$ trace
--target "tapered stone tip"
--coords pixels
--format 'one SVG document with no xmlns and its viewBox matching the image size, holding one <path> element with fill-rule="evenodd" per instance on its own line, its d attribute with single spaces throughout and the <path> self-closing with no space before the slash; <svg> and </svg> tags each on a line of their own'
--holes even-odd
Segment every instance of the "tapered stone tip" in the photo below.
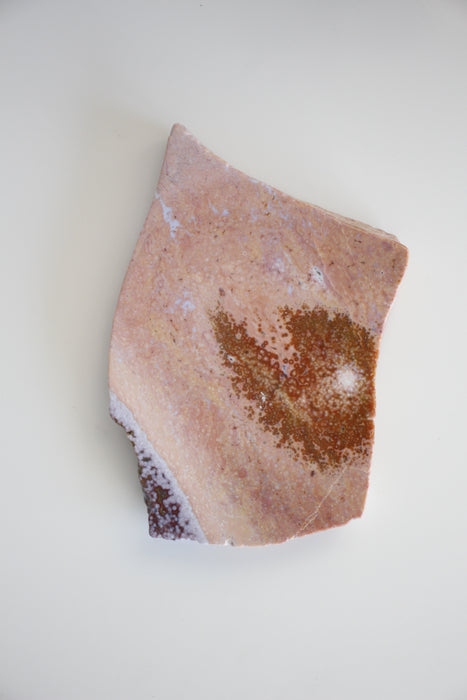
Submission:
<svg viewBox="0 0 467 700">
<path fill-rule="evenodd" d="M 341 524 L 361 515 L 365 502 L 373 441 L 375 401 L 374 379 L 379 342 L 384 322 L 407 263 L 407 249 L 390 234 L 295 199 L 236 170 L 208 150 L 181 125 L 172 128 L 157 190 L 122 286 L 112 329 L 109 375 L 112 417 L 125 428 L 135 447 L 149 517 L 150 535 L 171 539 L 186 538 L 204 542 L 252 545 L 272 543 Z"/>
</svg>

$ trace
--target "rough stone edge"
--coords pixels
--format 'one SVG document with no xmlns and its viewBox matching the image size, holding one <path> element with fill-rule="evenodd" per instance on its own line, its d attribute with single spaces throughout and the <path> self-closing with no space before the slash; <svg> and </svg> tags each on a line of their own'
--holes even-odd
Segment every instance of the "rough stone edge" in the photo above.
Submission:
<svg viewBox="0 0 467 700">
<path fill-rule="evenodd" d="M 153 446 L 129 409 L 114 393 L 110 390 L 110 415 L 116 422 L 124 428 L 134 447 L 139 463 L 142 476 L 146 476 L 157 480 L 157 484 L 170 491 L 169 498 L 180 507 L 180 522 L 182 534 L 171 538 L 166 536 L 165 539 L 190 539 L 202 543 L 207 543 L 208 541 L 194 513 L 186 496 L 166 463 Z M 150 530 L 151 536 L 160 537 L 164 536 Z"/>
<path fill-rule="evenodd" d="M 264 181 L 248 175 L 245 171 L 233 165 L 208 147 L 183 124 L 177 122 L 172 125 L 167 143 L 167 146 L 160 177 L 161 181 L 163 173 L 166 173 L 166 163 L 167 157 L 171 143 L 171 139 L 176 139 L 180 135 L 190 139 L 194 142 L 203 153 L 205 157 L 213 158 L 221 163 L 230 170 L 237 173 L 267 190 L 270 194 L 274 193 L 287 198 L 300 205 L 304 205 L 333 218 L 340 222 L 369 234 L 373 234 L 378 238 L 388 239 L 397 243 L 408 252 L 407 248 L 399 239 L 396 235 L 362 221 L 345 216 L 303 199 L 297 197 L 277 187 L 268 184 Z M 160 180 L 155 192 L 157 198 Z"/>
</svg>

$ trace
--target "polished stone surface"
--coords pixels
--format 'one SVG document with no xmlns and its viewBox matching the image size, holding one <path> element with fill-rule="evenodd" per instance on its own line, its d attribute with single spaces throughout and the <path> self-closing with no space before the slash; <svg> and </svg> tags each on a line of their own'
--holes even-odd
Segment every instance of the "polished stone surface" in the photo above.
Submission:
<svg viewBox="0 0 467 700">
<path fill-rule="evenodd" d="M 110 354 L 111 414 L 127 431 L 136 447 L 152 535 L 173 539 L 184 537 L 209 542 L 253 545 L 271 543 L 341 524 L 361 515 L 365 502 L 373 441 L 374 373 L 383 323 L 407 263 L 407 249 L 392 235 L 292 198 L 238 171 L 210 152 L 179 124 L 171 132 L 157 191 L 124 281 L 114 321 Z"/>
</svg>

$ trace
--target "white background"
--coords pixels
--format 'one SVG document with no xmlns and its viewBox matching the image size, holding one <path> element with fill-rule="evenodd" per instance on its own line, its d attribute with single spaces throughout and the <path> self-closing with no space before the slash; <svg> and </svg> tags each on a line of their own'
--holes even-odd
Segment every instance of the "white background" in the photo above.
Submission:
<svg viewBox="0 0 467 700">
<path fill-rule="evenodd" d="M 467 699 L 467 466 L 466 436 L 467 11 L 466 0 L 323 1 L 289 0 L 78 0 L 1 0 L 0 5 L 0 167 L 1 299 L 0 682 L 0 700 L 297 699 L 460 700 Z M 385 328 L 377 376 L 376 444 L 366 508 L 362 520 L 279 546 L 237 549 L 150 540 L 133 451 L 124 434 L 108 417 L 107 356 L 112 318 L 122 279 L 154 192 L 170 127 L 178 120 L 212 150 L 242 170 L 297 197 L 395 233 L 410 250 L 410 264 Z"/>
</svg>

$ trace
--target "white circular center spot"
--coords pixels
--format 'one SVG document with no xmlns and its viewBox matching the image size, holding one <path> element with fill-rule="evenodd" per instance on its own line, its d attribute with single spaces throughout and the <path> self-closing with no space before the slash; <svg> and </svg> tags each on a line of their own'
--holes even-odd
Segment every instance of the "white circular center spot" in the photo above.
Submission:
<svg viewBox="0 0 467 700">
<path fill-rule="evenodd" d="M 357 387 L 359 379 L 358 374 L 352 369 L 348 367 L 337 370 L 335 378 L 336 380 L 337 387 L 342 391 L 350 392 L 354 391 Z"/>
</svg>

